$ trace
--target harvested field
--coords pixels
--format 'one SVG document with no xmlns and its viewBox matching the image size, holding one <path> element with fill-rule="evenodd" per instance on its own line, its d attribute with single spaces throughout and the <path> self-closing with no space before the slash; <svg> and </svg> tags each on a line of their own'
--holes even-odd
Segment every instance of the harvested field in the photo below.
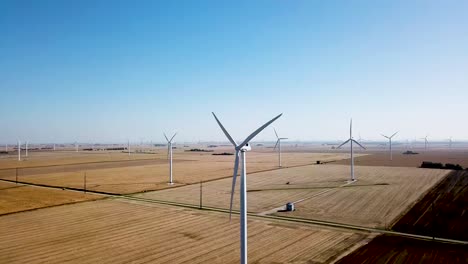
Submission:
<svg viewBox="0 0 468 264">
<path fill-rule="evenodd" d="M 151 190 L 156 190 L 174 187 L 166 184 L 168 180 L 168 166 L 165 154 L 157 154 L 159 158 L 148 160 L 126 160 L 107 162 L 98 162 L 79 164 L 59 165 L 43 167 L 18 168 L 18 181 L 23 182 L 73 188 L 83 188 L 84 175 L 86 171 L 88 190 L 121 194 L 133 193 Z M 179 151 L 174 153 L 174 164 L 173 171 L 175 186 L 196 183 L 202 180 L 204 181 L 228 177 L 232 174 L 233 156 L 214 156 L 209 153 L 192 153 Z M 290 166 L 299 166 L 314 163 L 318 160 L 325 161 L 347 158 L 347 154 L 307 153 L 291 153 L 284 156 L 284 164 Z M 249 171 L 253 172 L 273 170 L 277 169 L 277 157 L 275 153 L 251 152 L 249 158 Z M 14 180 L 16 172 L 15 168 L 0 170 L 0 179 Z"/>
<path fill-rule="evenodd" d="M 150 159 L 159 157 L 163 159 L 162 149 L 160 154 L 132 154 L 129 158 L 128 154 L 119 151 L 97 152 L 78 152 L 68 151 L 46 152 L 40 152 L 30 153 L 29 157 L 22 157 L 22 161 L 18 161 L 16 155 L 10 155 L 1 159 L 0 160 L 0 169 L 13 168 L 19 167 L 20 168 L 27 167 L 50 166 L 55 165 L 76 164 L 100 162 L 111 161 L 123 161 L 127 160 Z"/>
<path fill-rule="evenodd" d="M 280 215 L 329 221 L 372 227 L 388 228 L 394 220 L 398 218 L 419 199 L 445 176 L 448 171 L 438 170 L 413 168 L 389 167 L 375 167 L 363 166 L 361 167 L 355 167 L 357 182 L 340 188 L 333 189 L 328 192 L 323 193 L 312 198 L 296 204 L 296 211 L 285 213 L 277 213 Z M 348 174 L 349 166 L 330 165 L 328 169 L 338 174 Z"/>
<path fill-rule="evenodd" d="M 146 203 L 107 199 L 99 201 L 82 203 L 5 216 L 0 218 L 0 263 L 9 263 L 138 263 L 239 263 L 239 224 L 236 215 L 230 225 L 227 215 L 204 211 L 191 210 Z M 357 244 L 367 241 L 369 235 L 365 233 L 357 233 L 334 229 L 328 229 L 289 223 L 255 220 L 249 219 L 249 262 L 254 263 L 330 263 L 339 255 Z"/>
<path fill-rule="evenodd" d="M 444 177 L 447 171 L 415 168 L 361 167 L 356 167 L 357 182 L 350 184 L 345 183 L 349 176 L 349 167 L 340 165 L 313 165 L 256 173 L 248 175 L 248 211 L 258 213 L 276 213 L 275 208 L 283 207 L 287 202 L 303 201 L 296 203 L 296 212 L 277 213 L 279 215 L 329 221 L 372 227 L 382 227 L 387 226 L 435 184 Z M 222 208 L 229 208 L 230 195 L 232 178 L 203 183 L 203 196 L 202 201 L 204 206 Z M 198 205 L 200 189 L 199 185 L 191 185 L 168 190 L 138 194 L 139 197 Z M 238 184 L 233 207 L 237 211 L 239 202 Z"/>
<path fill-rule="evenodd" d="M 464 167 L 468 167 L 468 152 L 463 150 L 455 150 L 451 151 L 445 150 L 430 150 L 426 151 L 422 150 L 418 150 L 419 154 L 415 155 L 406 155 L 402 154 L 403 150 L 394 150 L 393 155 L 393 161 L 389 161 L 389 153 L 386 151 L 374 151 L 367 153 L 371 155 L 361 156 L 355 159 L 355 165 L 362 166 L 381 166 L 404 167 L 419 167 L 423 161 L 458 164 Z M 349 164 L 349 161 L 342 160 L 334 162 L 334 164 Z"/>
<path fill-rule="evenodd" d="M 393 226 L 393 229 L 398 231 L 424 235 L 468 241 L 468 171 L 452 171 L 419 202 Z"/>
<path fill-rule="evenodd" d="M 426 241 L 386 235 L 382 235 L 373 239 L 370 243 L 362 247 L 341 259 L 336 263 L 341 264 L 357 263 L 355 264 L 368 263 L 393 263 L 397 264 L 402 263 L 426 263 L 430 264 L 437 263 L 458 264 L 467 263 L 468 257 L 468 246 L 464 245 L 453 245 L 430 241 Z"/>
<path fill-rule="evenodd" d="M 46 207 L 88 200 L 100 199 L 102 196 L 71 191 L 28 186 L 0 181 L 0 215 L 5 214 Z"/>
</svg>

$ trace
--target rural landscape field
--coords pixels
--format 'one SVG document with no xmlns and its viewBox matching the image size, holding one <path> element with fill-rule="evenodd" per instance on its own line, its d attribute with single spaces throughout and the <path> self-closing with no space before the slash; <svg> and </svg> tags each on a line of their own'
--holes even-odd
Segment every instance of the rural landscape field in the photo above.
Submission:
<svg viewBox="0 0 468 264">
<path fill-rule="evenodd" d="M 216 156 L 211 154 L 229 152 L 229 148 L 221 147 L 212 152 L 174 151 L 174 185 L 167 184 L 168 160 L 164 149 L 154 149 L 151 154 L 125 153 L 113 151 L 105 153 L 58 151 L 41 151 L 30 153 L 26 161 L 14 161 L 15 155 L 1 156 L 0 185 L 0 219 L 4 244 L 1 248 L 1 263 L 62 263 L 66 261 L 77 263 L 185 263 L 235 263 L 239 253 L 237 232 L 240 195 L 238 185 L 234 195 L 233 218 L 229 221 L 229 205 L 233 155 Z M 344 152 L 327 151 L 320 147 L 307 149 L 285 146 L 283 156 L 283 167 L 277 168 L 277 154 L 270 148 L 260 147 L 250 154 L 247 196 L 249 220 L 249 259 L 256 263 L 348 263 L 348 258 L 368 259 L 372 247 L 377 247 L 382 257 L 396 254 L 390 246 L 401 238 L 416 251 L 415 260 L 433 259 L 431 254 L 451 257 L 455 263 L 463 263 L 460 258 L 466 258 L 466 216 L 463 212 L 466 204 L 466 178 L 463 173 L 447 170 L 418 168 L 396 160 L 394 166 L 383 166 L 377 161 L 375 165 L 355 166 L 356 182 L 349 182 L 349 155 Z M 436 231 L 432 230 L 430 204 L 434 200 L 440 210 Z M 431 240 L 433 234 L 441 245 L 436 253 L 424 247 L 425 239 Z M 419 218 L 416 225 L 408 225 L 419 213 L 414 210 L 425 211 L 426 224 Z M 357 155 L 356 164 L 374 154 L 370 152 Z M 295 203 L 295 212 L 284 211 L 287 202 Z M 429 156 L 437 161 L 436 151 Z M 385 231 L 397 231 L 391 237 Z M 433 192 L 437 192 L 442 198 L 435 198 Z M 428 238 L 410 237 L 414 234 Z M 452 204 L 449 210 L 443 203 Z M 446 230 L 447 224 L 455 229 Z"/>
<path fill-rule="evenodd" d="M 209 0 L 187 1 L 114 1 L 4 0 L 0 2 L 0 216 L 0 264 L 98 264 L 102 263 L 143 264 L 232 264 L 362 264 L 468 264 L 468 124 L 466 120 L 468 91 L 468 0 L 400 1 L 229 1 Z"/>
</svg>

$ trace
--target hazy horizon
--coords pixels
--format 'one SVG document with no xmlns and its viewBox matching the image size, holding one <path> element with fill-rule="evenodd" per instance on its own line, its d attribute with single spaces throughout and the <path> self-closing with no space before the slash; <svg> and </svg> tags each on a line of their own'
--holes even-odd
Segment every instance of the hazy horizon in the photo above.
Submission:
<svg viewBox="0 0 468 264">
<path fill-rule="evenodd" d="M 262 1 L 221 2 L 217 1 L 175 2 L 62 1 L 2 1 L 0 5 L 0 83 L 3 101 L 0 121 L 5 128 L 0 135 L 0 143 L 14 143 L 17 139 L 32 142 L 126 142 L 128 137 L 134 142 L 147 141 L 164 142 L 163 132 L 170 133 L 178 130 L 177 142 L 226 141 L 225 137 L 211 114 L 213 110 L 235 140 L 242 140 L 255 129 L 278 114 L 284 113 L 273 125 L 282 136 L 301 141 L 340 141 L 349 136 L 349 119 L 353 118 L 354 138 L 384 141 L 380 134 L 390 134 L 400 131 L 395 141 L 418 139 L 428 135 L 430 141 L 441 141 L 453 137 L 454 141 L 468 141 L 468 125 L 464 118 L 468 93 L 468 30 L 468 1 L 394 1 L 383 3 L 370 1 L 284 2 Z M 268 128 L 253 141 L 275 140 L 273 128 Z"/>
</svg>

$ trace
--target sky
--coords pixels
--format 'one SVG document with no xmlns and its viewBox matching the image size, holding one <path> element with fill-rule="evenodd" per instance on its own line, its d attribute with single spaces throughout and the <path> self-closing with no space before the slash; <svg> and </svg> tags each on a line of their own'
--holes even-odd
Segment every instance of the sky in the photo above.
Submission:
<svg viewBox="0 0 468 264">
<path fill-rule="evenodd" d="M 429 139 L 468 140 L 467 104 L 468 86 L 468 1 L 236 1 L 4 1 L 0 2 L 0 90 L 2 95 L 0 122 L 3 126 L 0 142 L 14 142 L 18 139 L 31 142 L 89 142 L 164 141 L 163 133 L 178 132 L 177 141 L 222 141 L 227 140 L 210 113 L 214 111 L 235 140 L 241 141 L 258 127 L 280 113 L 284 114 L 273 125 L 283 137 L 303 141 L 338 140 L 347 139 L 351 117 L 355 136 L 371 140 L 383 139 L 380 135 L 400 131 L 396 140 L 420 138 L 429 135 Z M 275 140 L 274 130 L 270 127 L 257 136 L 256 140 Z"/>
</svg>

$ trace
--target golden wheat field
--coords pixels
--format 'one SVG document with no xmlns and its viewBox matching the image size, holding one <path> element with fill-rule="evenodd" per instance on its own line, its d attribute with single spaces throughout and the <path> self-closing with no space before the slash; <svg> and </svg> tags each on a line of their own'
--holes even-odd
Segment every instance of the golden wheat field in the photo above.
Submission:
<svg viewBox="0 0 468 264">
<path fill-rule="evenodd" d="M 0 215 L 5 214 L 22 211 L 58 205 L 79 202 L 79 201 L 92 200 L 102 198 L 102 196 L 93 194 L 57 189 L 28 186 L 6 182 L 0 182 Z"/>
<path fill-rule="evenodd" d="M 30 156 L 30 160 L 20 162 L 16 161 L 3 162 L 4 167 L 11 168 L 0 170 L 0 179 L 15 180 L 17 172 L 19 181 L 23 182 L 73 188 L 84 188 L 84 179 L 86 173 L 86 188 L 89 190 L 112 193 L 125 194 L 151 190 L 157 190 L 204 181 L 223 178 L 232 176 L 232 171 L 234 156 L 215 156 L 205 152 L 200 153 L 178 150 L 174 152 L 173 177 L 175 186 L 167 185 L 169 170 L 168 161 L 165 153 L 149 154 L 135 154 L 130 156 L 130 160 L 126 153 L 113 153 L 112 160 L 103 160 L 106 154 L 100 153 L 72 153 L 72 155 L 81 154 L 75 161 L 72 157 L 62 157 L 66 154 L 61 153 L 59 157 L 51 157 L 47 154 L 50 159 L 43 157 L 28 165 L 27 163 L 34 160 L 34 156 Z M 283 153 L 283 167 L 299 166 L 316 163 L 317 160 L 324 161 L 338 160 L 348 158 L 347 154 L 339 153 Z M 249 153 L 249 172 L 255 172 L 273 170 L 277 169 L 277 153 L 260 151 Z M 11 167 L 16 163 L 20 163 L 22 167 L 17 171 Z M 35 167 L 38 163 L 42 167 Z M 76 164 L 84 161 L 88 162 Z"/>
<path fill-rule="evenodd" d="M 357 181 L 353 183 L 348 183 L 350 167 L 343 165 L 330 165 L 314 165 L 248 174 L 247 178 L 248 188 L 248 212 L 269 214 L 274 213 L 287 216 L 330 221 L 372 227 L 382 227 L 388 224 L 400 215 L 428 190 L 444 177 L 447 172 L 443 170 L 437 170 L 413 168 L 368 167 L 355 167 Z M 203 183 L 202 188 L 202 202 L 204 206 L 220 208 L 229 208 L 231 186 L 232 180 L 229 178 Z M 200 185 L 191 185 L 172 189 L 145 193 L 136 195 L 137 197 L 198 205 L 200 201 Z M 277 213 L 275 209 L 283 206 L 288 202 L 296 202 L 296 211 Z M 239 206 L 239 183 L 238 183 L 233 206 L 234 210 L 238 210 Z"/>
<path fill-rule="evenodd" d="M 158 205 L 132 201 L 108 199 L 104 200 L 67 205 L 0 217 L 0 263 L 194 263 L 237 263 L 239 259 L 239 224 L 236 216 L 231 223 L 226 214 Z M 250 217 L 248 238 L 249 244 L 248 256 L 251 263 L 330 263 L 349 250 L 370 240 L 370 234 L 281 222 L 257 220 Z"/>
</svg>

